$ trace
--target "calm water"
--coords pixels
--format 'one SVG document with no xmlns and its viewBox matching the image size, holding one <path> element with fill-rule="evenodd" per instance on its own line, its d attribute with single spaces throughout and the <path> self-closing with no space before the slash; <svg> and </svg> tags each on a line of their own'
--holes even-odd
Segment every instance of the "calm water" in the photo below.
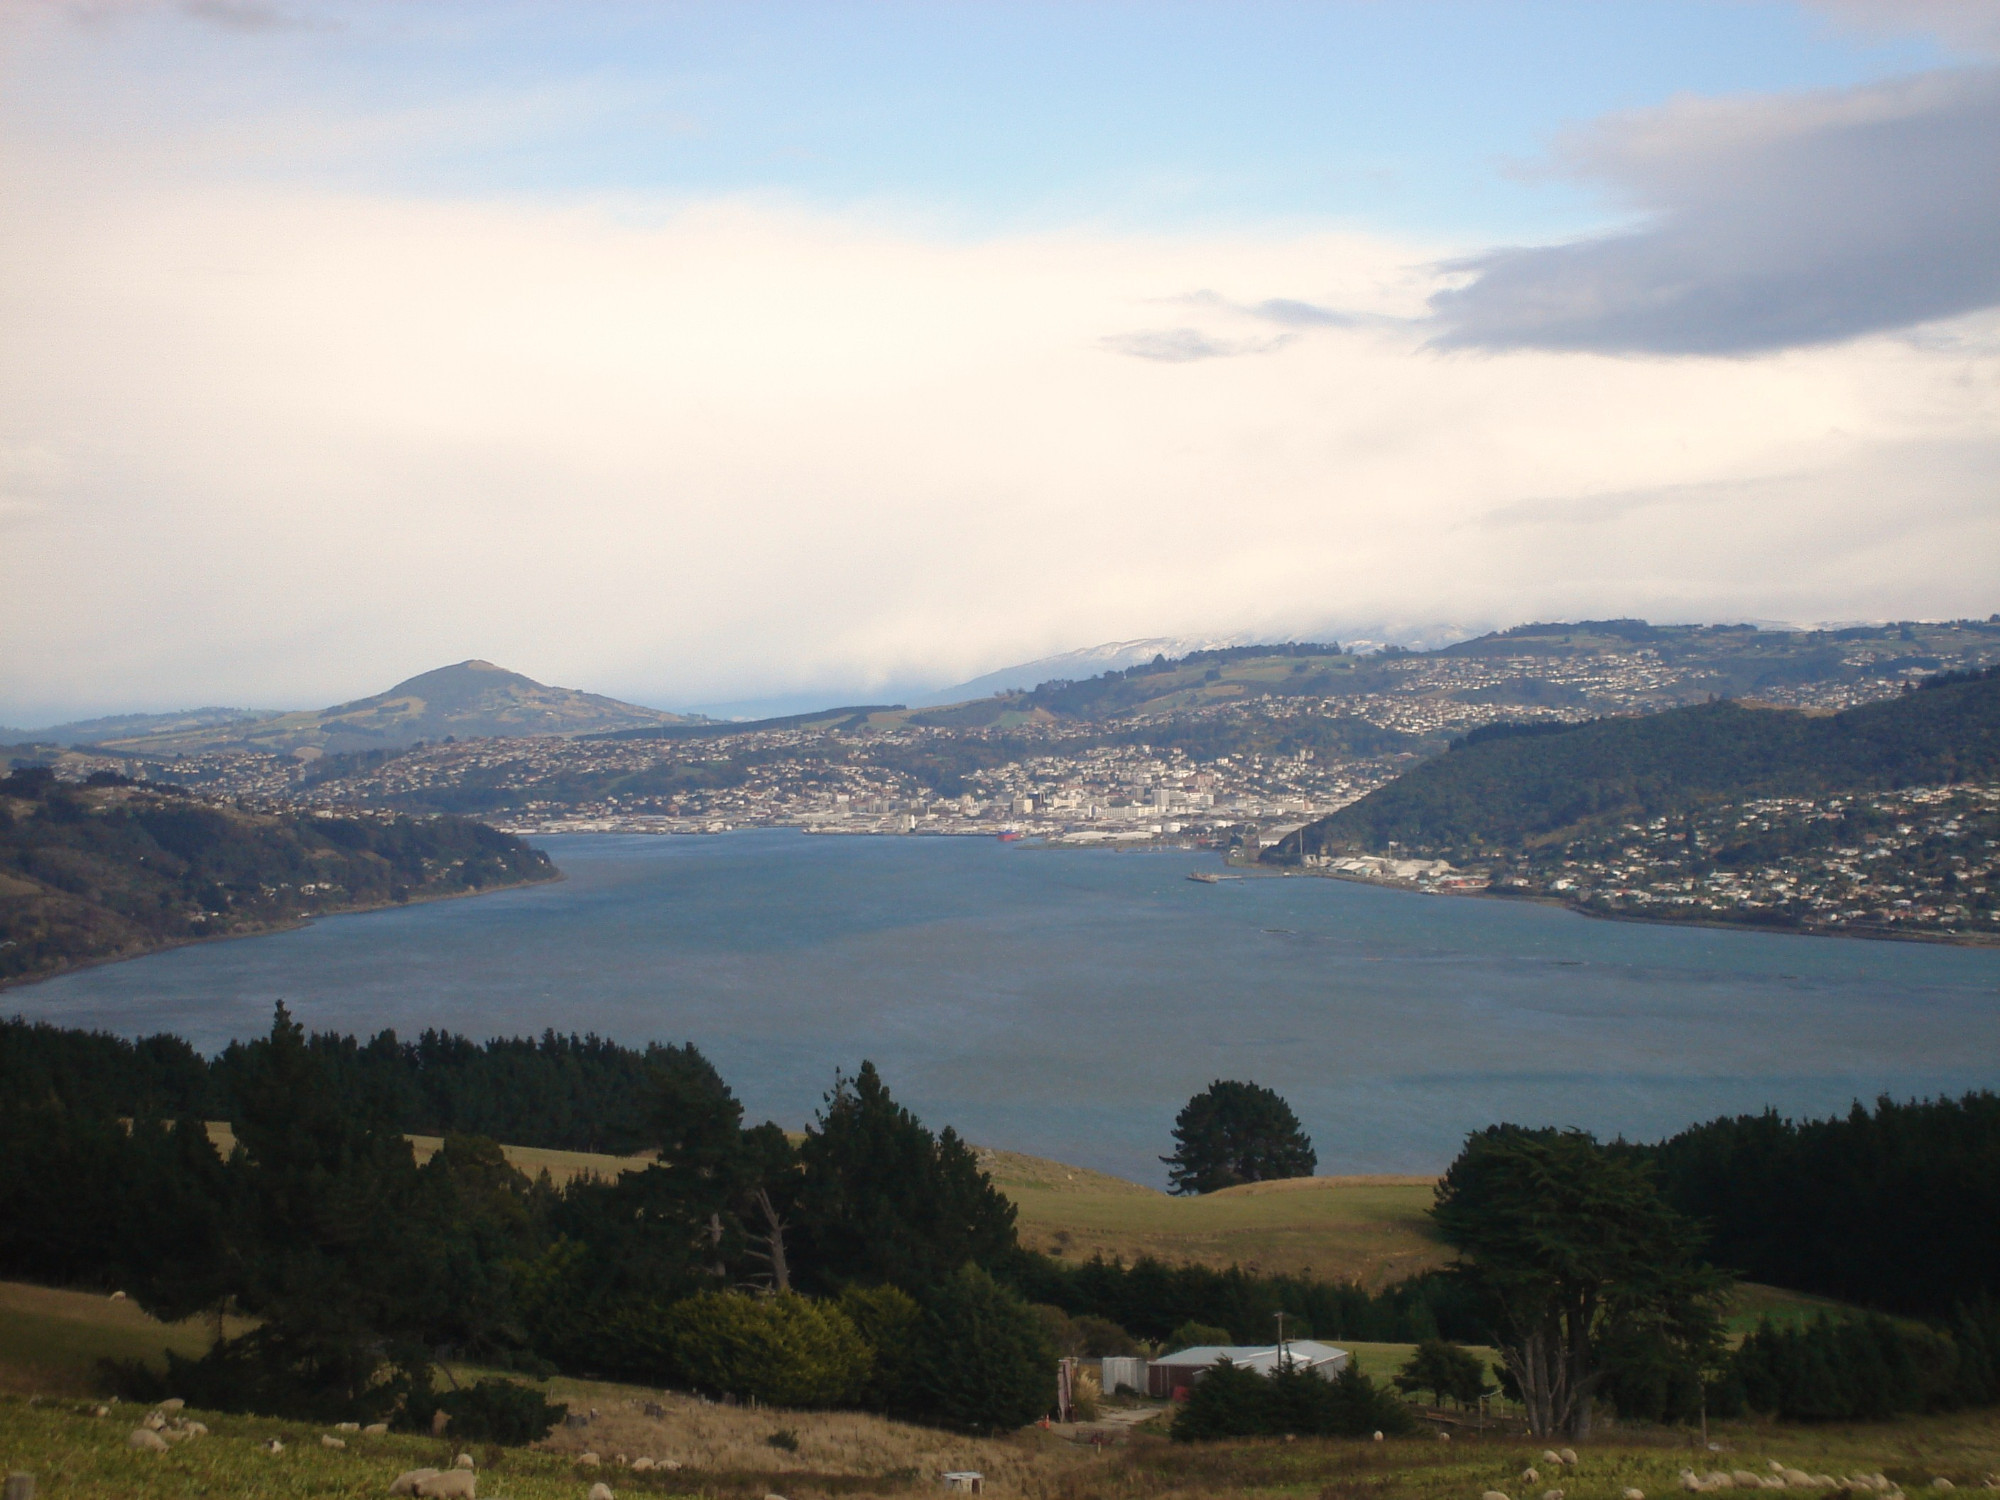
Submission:
<svg viewBox="0 0 2000 1500">
<path fill-rule="evenodd" d="M 264 1029 L 279 997 L 313 1029 L 448 1028 L 477 1036 L 574 1028 L 633 1042 L 694 1040 L 716 1061 L 754 1117 L 801 1124 L 840 1067 L 872 1057 L 896 1094 L 933 1125 L 955 1124 L 966 1137 L 1159 1181 L 1173 1115 L 1189 1095 L 1217 1077 L 1250 1078 L 1284 1092 L 1316 1141 L 1322 1172 L 1436 1169 L 1468 1129 L 1502 1118 L 1652 1136 L 1727 1110 L 1832 1111 L 1885 1090 L 1900 1095 L 2000 1085 L 2000 952 L 1597 922 L 1547 907 L 1418 896 L 1329 880 L 1261 878 L 1205 886 L 1184 875 L 1221 866 L 1211 855 L 1052 851 L 964 838 L 839 838 L 756 831 L 716 838 L 575 836 L 542 840 L 570 878 L 547 887 L 324 921 L 299 931 L 187 948 L 79 973 L 0 996 L 5 1010 L 132 1034 L 171 1029 L 207 1049 Z"/>
</svg>

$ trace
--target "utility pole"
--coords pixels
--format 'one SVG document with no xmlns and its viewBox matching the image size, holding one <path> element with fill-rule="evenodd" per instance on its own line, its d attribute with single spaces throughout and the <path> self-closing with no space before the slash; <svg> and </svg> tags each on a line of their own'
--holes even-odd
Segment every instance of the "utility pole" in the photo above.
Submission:
<svg viewBox="0 0 2000 1500">
<path fill-rule="evenodd" d="M 1280 1310 L 1274 1314 L 1277 1324 L 1279 1368 L 1287 1369 L 1291 1366 L 1284 1332 L 1284 1312 Z"/>
</svg>

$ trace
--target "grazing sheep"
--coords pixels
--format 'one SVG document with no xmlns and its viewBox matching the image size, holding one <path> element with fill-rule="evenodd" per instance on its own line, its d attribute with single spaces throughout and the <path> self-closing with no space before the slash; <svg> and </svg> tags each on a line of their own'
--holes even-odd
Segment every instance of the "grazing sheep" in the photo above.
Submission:
<svg viewBox="0 0 2000 1500">
<path fill-rule="evenodd" d="M 284 1453 L 286 1445 L 281 1439 L 274 1437 L 267 1440 L 259 1446 L 267 1453 L 274 1455 Z"/>
<path fill-rule="evenodd" d="M 1812 1487 L 1815 1482 L 1813 1477 L 1804 1471 L 1794 1468 L 1786 1467 L 1779 1472 L 1789 1486 L 1802 1487 Z"/>
<path fill-rule="evenodd" d="M 106 1405 L 99 1405 L 92 1408 L 91 1416 L 101 1418 L 109 1415 L 111 1409 Z"/>
<path fill-rule="evenodd" d="M 461 1452 L 456 1456 L 455 1467 L 459 1469 L 468 1470 L 475 1468 L 474 1460 L 469 1453 Z"/>
<path fill-rule="evenodd" d="M 185 1408 L 186 1403 L 183 1398 L 170 1398 L 159 1403 L 157 1409 L 162 1412 L 170 1414 L 177 1413 Z"/>
<path fill-rule="evenodd" d="M 651 1457 L 643 1455 L 633 1461 L 631 1465 L 632 1471 L 636 1473 L 651 1471 L 655 1466 L 654 1461 Z"/>
<path fill-rule="evenodd" d="M 127 1300 L 127 1294 L 122 1290 L 117 1290 L 110 1294 L 108 1301 Z"/>
<path fill-rule="evenodd" d="M 377 1436 L 386 1435 L 389 1429 L 387 1422 L 375 1422 L 361 1428 L 362 1434 L 368 1436 Z"/>
<path fill-rule="evenodd" d="M 1489 1490 L 1482 1493 L 1481 1500 L 1510 1500 L 1503 1492 L 1494 1490 Z"/>
<path fill-rule="evenodd" d="M 1577 1466 L 1578 1458 L 1575 1450 L 1567 1447 L 1559 1451 L 1559 1456 L 1563 1464 L 1570 1467 Z"/>
<path fill-rule="evenodd" d="M 1702 1477 L 1703 1489 L 1714 1490 L 1735 1488 L 1735 1481 L 1730 1474 L 1718 1470 L 1709 1472 Z"/>
<path fill-rule="evenodd" d="M 1683 1467 L 1679 1473 L 1679 1483 L 1682 1490 L 1689 1492 L 1701 1492 L 1704 1487 L 1699 1477 L 1689 1468 Z"/>
<path fill-rule="evenodd" d="M 680 1469 L 683 1465 L 680 1460 L 669 1458 L 658 1460 L 657 1468 L 671 1471 Z"/>
<path fill-rule="evenodd" d="M 199 1421 L 188 1421 L 182 1425 L 182 1430 L 187 1437 L 194 1438 L 208 1435 L 209 1431 L 205 1424 Z"/>
<path fill-rule="evenodd" d="M 1564 1500 L 1564 1492 L 1561 1488 L 1547 1490 L 1543 1494 L 1540 1500 Z"/>
<path fill-rule="evenodd" d="M 1384 1441 L 1384 1434 L 1381 1430 L 1377 1430 L 1372 1433 L 1372 1441 L 1379 1442 Z"/>
<path fill-rule="evenodd" d="M 127 1447 L 137 1451 L 154 1452 L 166 1452 L 170 1444 L 157 1432 L 145 1426 L 133 1430 L 127 1438 Z"/>
<path fill-rule="evenodd" d="M 606 1483 L 600 1481 L 592 1485 L 588 1495 L 588 1500 L 614 1500 L 613 1491 Z"/>
<path fill-rule="evenodd" d="M 1555 1466 L 1560 1467 L 1563 1461 L 1560 1455 L 1553 1450 L 1545 1450 L 1541 1457 L 1542 1462 Z"/>
<path fill-rule="evenodd" d="M 1621 1492 L 1621 1500 L 1646 1500 L 1644 1492 L 1636 1488 L 1628 1487 Z"/>
<path fill-rule="evenodd" d="M 454 1469 L 439 1472 L 419 1482 L 413 1493 L 423 1500 L 476 1500 L 476 1487 L 475 1476 L 471 1471 Z"/>
<path fill-rule="evenodd" d="M 416 1494 L 416 1485 L 438 1475 L 440 1471 L 429 1467 L 410 1470 L 399 1475 L 390 1485 L 388 1493 L 392 1496 L 408 1496 Z"/>
<path fill-rule="evenodd" d="M 1751 1488 L 1763 1488 L 1762 1478 L 1751 1471 L 1739 1469 L 1731 1472 L 1731 1478 L 1736 1487 Z"/>
<path fill-rule="evenodd" d="M 1450 1432 L 1443 1430 L 1439 1430 L 1437 1434 L 1437 1439 L 1443 1442 L 1449 1442 L 1451 1438 Z"/>
<path fill-rule="evenodd" d="M 1539 1482 L 1540 1476 L 1538 1470 L 1530 1466 L 1523 1469 L 1520 1477 L 1523 1483 L 1531 1484 Z"/>
<path fill-rule="evenodd" d="M 160 1410 L 153 1410 L 143 1420 L 142 1425 L 148 1429 L 157 1432 L 166 1426 L 166 1418 Z"/>
<path fill-rule="evenodd" d="M 361 1431 L 361 1425 L 357 1422 L 347 1421 L 335 1424 L 335 1431 L 339 1433 L 357 1433 Z"/>
<path fill-rule="evenodd" d="M 322 1434 L 320 1441 L 324 1448 L 336 1450 L 344 1450 L 347 1446 L 344 1439 L 328 1434 Z"/>
<path fill-rule="evenodd" d="M 583 1466 L 594 1467 L 601 1466 L 601 1457 L 595 1451 L 585 1451 L 579 1455 L 577 1462 Z"/>
</svg>

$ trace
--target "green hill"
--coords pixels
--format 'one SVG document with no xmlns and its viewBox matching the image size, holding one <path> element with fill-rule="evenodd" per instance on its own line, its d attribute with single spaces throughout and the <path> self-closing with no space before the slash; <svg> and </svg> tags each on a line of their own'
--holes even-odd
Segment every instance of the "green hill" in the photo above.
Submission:
<svg viewBox="0 0 2000 1500">
<path fill-rule="evenodd" d="M 1279 863 L 1334 852 L 1429 851 L 1479 854 L 1541 844 L 1611 823 L 1678 816 L 1709 803 L 1751 797 L 1799 797 L 2000 779 L 2000 676 L 1990 672 L 1936 682 L 1895 698 L 1827 716 L 1721 701 L 1642 717 L 1602 719 L 1578 725 L 1497 726 L 1467 735 L 1450 749 L 1351 805 L 1298 831 L 1272 853 Z"/>
<path fill-rule="evenodd" d="M 255 813 L 204 802 L 177 791 L 100 775 L 84 786 L 57 781 L 46 769 L 31 769 L 0 779 L 0 983 L 43 977 L 80 964 L 125 957 L 186 941 L 264 931 L 309 917 L 553 878 L 557 872 L 547 856 L 509 835 L 461 818 L 330 817 L 301 813 Z"/>
</svg>

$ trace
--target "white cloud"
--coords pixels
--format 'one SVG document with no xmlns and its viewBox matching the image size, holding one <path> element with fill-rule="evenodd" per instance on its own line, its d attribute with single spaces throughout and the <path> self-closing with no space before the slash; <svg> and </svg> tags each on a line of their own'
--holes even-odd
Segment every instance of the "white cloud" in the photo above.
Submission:
<svg viewBox="0 0 2000 1500">
<path fill-rule="evenodd" d="M 2000 460 L 2000 355 L 1985 321 L 1922 345 L 1885 338 L 1756 360 L 1626 361 L 1583 354 L 1427 352 L 1416 324 L 1441 247 L 1328 234 L 943 240 L 762 204 L 448 203 L 97 175 L 16 156 L 0 190 L 37 211 L 0 220 L 0 636 L 0 718 L 184 702 L 336 702 L 445 661 L 483 655 L 548 680 L 667 702 L 870 682 L 944 681 L 1095 640 L 1397 618 L 1495 619 L 1582 614 L 1854 616 L 1988 612 L 2000 554 L 1989 480 Z M 1106 347 L 1165 324 L 1220 345 L 1288 338 L 1258 359 L 1135 360 Z"/>
</svg>

